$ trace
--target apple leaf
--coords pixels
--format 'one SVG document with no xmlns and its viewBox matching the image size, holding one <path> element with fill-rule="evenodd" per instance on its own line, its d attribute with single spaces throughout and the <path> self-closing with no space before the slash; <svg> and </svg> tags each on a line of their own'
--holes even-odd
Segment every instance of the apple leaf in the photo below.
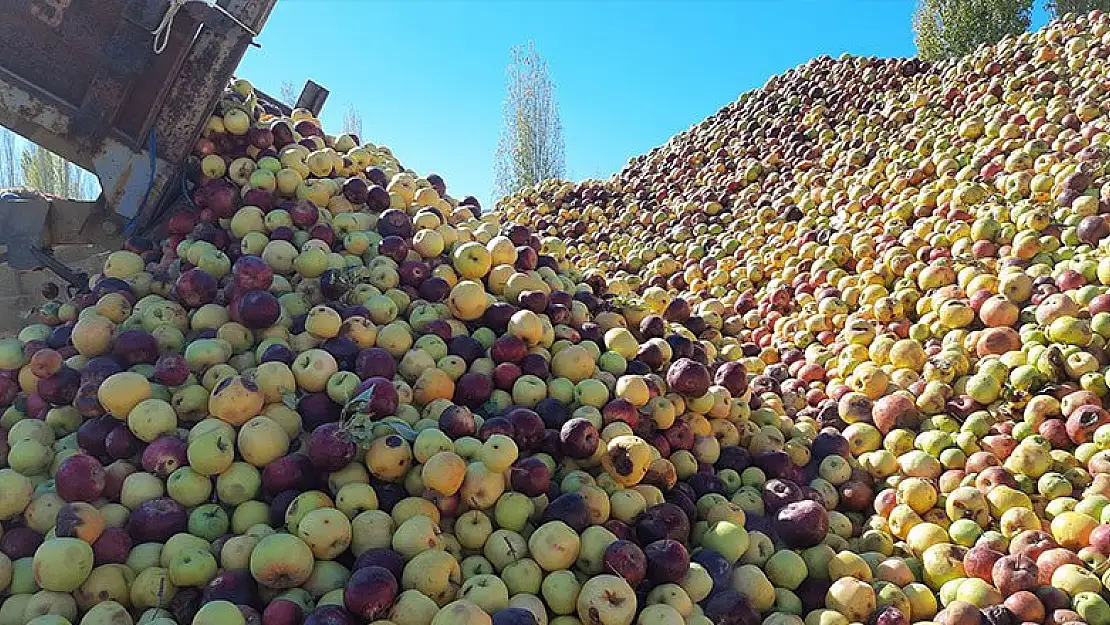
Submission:
<svg viewBox="0 0 1110 625">
<path fill-rule="evenodd" d="M 364 405 L 368 403 L 372 400 L 375 386 L 371 386 L 347 401 L 346 406 L 350 406 L 353 404 L 360 404 Z"/>
<path fill-rule="evenodd" d="M 299 402 L 297 395 L 290 393 L 283 393 L 281 396 L 281 400 L 284 405 L 292 410 L 296 410 L 298 406 Z"/>
<path fill-rule="evenodd" d="M 379 422 L 381 423 L 390 426 L 396 433 L 410 443 L 416 440 L 418 432 L 411 428 L 407 422 L 397 417 L 387 417 Z"/>
<path fill-rule="evenodd" d="M 360 415 L 349 421 L 344 425 L 343 430 L 360 448 L 367 449 L 373 441 L 374 437 L 373 432 L 373 425 L 364 415 Z"/>
<path fill-rule="evenodd" d="M 345 404 L 340 417 L 342 428 L 360 447 L 368 448 L 373 440 L 373 423 L 365 409 L 373 397 L 373 386 L 348 400 Z"/>
</svg>

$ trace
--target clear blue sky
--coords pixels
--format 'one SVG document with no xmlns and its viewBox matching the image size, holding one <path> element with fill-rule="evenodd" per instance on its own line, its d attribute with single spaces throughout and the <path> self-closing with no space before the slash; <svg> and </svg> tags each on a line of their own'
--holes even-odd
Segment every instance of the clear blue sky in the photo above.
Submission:
<svg viewBox="0 0 1110 625">
<path fill-rule="evenodd" d="M 344 113 L 352 104 L 361 112 L 364 140 L 389 145 L 404 164 L 424 174 L 434 171 L 444 176 L 454 197 L 474 194 L 488 206 L 492 189 L 492 165 L 499 132 L 506 66 L 510 47 L 531 40 L 548 63 L 556 88 L 564 129 L 567 171 L 569 178 L 607 177 L 636 155 L 651 149 L 778 73 L 820 54 L 914 55 L 911 16 L 916 0 L 765 0 L 702 2 L 509 2 L 356 1 L 280 0 L 260 37 L 261 49 L 251 48 L 237 72 L 274 96 L 285 79 L 300 87 L 308 77 L 327 87 L 331 93 L 322 115 L 327 130 L 340 130 Z M 1035 14 L 1034 29 L 1046 20 Z"/>
</svg>

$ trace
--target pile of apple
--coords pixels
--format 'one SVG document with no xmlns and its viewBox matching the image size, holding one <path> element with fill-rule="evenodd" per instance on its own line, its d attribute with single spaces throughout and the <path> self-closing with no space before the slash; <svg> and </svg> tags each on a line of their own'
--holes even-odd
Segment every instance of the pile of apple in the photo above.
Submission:
<svg viewBox="0 0 1110 625">
<path fill-rule="evenodd" d="M 806 576 L 791 551 L 760 568 L 742 558 L 774 547 L 817 548 L 830 532 L 845 541 L 852 523 L 802 487 L 802 467 L 775 446 L 785 431 L 820 440 L 815 423 L 761 434 L 751 415 L 746 367 L 717 358 L 714 346 L 657 314 L 625 314 L 607 295 L 604 279 L 584 279 L 558 250 L 558 243 L 481 212 L 474 198 L 453 199 L 439 176 L 406 171 L 387 148 L 327 134 L 305 110 L 284 118 L 263 110 L 248 83 L 238 80 L 226 92 L 188 164 L 191 207 L 170 217 L 164 241 L 133 239 L 111 255 L 85 295 L 44 305 L 37 321 L 0 346 L 0 625 L 240 625 L 344 625 L 374 622 L 398 625 L 673 625 L 736 622 L 754 625 L 774 600 L 772 581 L 795 589 Z M 847 446 L 819 454 L 838 457 L 846 470 Z"/>
<path fill-rule="evenodd" d="M 566 258 L 589 278 L 604 276 L 610 299 L 627 318 L 650 313 L 686 327 L 716 360 L 741 363 L 752 374 L 749 422 L 761 428 L 742 444 L 755 458 L 769 449 L 783 451 L 826 507 L 844 512 L 852 527 L 822 541 L 839 553 L 801 551 L 809 577 L 796 587 L 775 578 L 767 564 L 785 557 L 776 539 L 761 553 L 744 554 L 772 582 L 761 602 L 737 572 L 734 582 L 753 605 L 769 618 L 821 623 L 931 621 L 947 624 L 1109 622 L 1110 416 L 1106 409 L 1110 368 L 1110 205 L 1108 91 L 1110 87 L 1110 19 L 1094 11 L 943 64 L 855 57 L 819 58 L 776 78 L 603 181 L 548 181 L 505 200 L 497 207 L 507 220 L 559 238 Z M 847 443 L 847 452 L 820 460 L 816 477 L 810 469 L 827 449 L 818 439 Z M 753 507 L 742 488 L 726 495 L 744 507 L 754 545 Z"/>
<path fill-rule="evenodd" d="M 188 164 L 190 207 L 170 217 L 164 241 L 133 239 L 109 257 L 85 296 L 48 304 L 18 337 L 0 341 L 0 625 L 898 625 L 928 621 L 943 625 L 1110 625 L 1110 411 L 1110 176 L 1107 172 L 1110 19 L 1095 11 L 938 66 L 914 60 L 818 59 L 774 79 L 604 181 L 544 182 L 484 214 L 475 198 L 453 199 L 441 177 L 406 170 L 388 148 L 326 133 L 309 113 L 267 111 L 244 80 L 229 86 Z"/>
</svg>

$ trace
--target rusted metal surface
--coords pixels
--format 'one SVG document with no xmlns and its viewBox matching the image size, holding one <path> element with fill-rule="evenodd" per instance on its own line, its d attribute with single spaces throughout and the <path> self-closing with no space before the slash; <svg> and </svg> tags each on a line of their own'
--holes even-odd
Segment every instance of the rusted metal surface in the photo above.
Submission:
<svg viewBox="0 0 1110 625">
<path fill-rule="evenodd" d="M 33 269 L 39 266 L 32 250 L 41 245 L 41 234 L 45 226 L 50 204 L 46 199 L 35 197 L 4 200 L 0 200 L 0 223 L 5 224 L 0 230 L 0 244 L 7 248 L 7 261 L 13 269 Z"/>
<path fill-rule="evenodd" d="M 172 84 L 163 107 L 175 111 L 175 119 L 162 116 L 156 128 L 158 144 L 170 153 L 183 156 L 187 154 L 196 140 L 234 70 L 250 42 L 249 36 L 218 11 L 208 11 L 206 25 L 198 34 L 187 57 L 181 67 L 176 81 Z M 220 3 L 223 8 L 257 32 L 265 22 L 277 0 L 227 0 Z"/>
<path fill-rule="evenodd" d="M 296 104 L 297 108 L 304 108 L 310 110 L 315 115 L 319 115 L 329 94 L 328 90 L 311 80 L 308 80 Z"/>
<path fill-rule="evenodd" d="M 32 196 L 0 200 L 0 244 L 6 248 L 5 255 L 0 256 L 0 263 L 7 261 L 13 269 L 36 269 L 42 267 L 41 261 L 33 252 L 34 248 L 49 249 L 58 246 L 89 244 L 111 249 L 118 248 L 122 242 L 120 235 L 124 224 L 118 216 L 106 213 L 102 204 L 90 201 L 51 200 L 42 197 Z"/>
<path fill-rule="evenodd" d="M 103 191 L 102 202 L 120 215 L 137 218 L 140 229 L 149 220 L 180 163 L 188 153 L 252 38 L 235 20 L 258 32 L 277 0 L 221 0 L 219 4 L 235 19 L 203 5 L 190 4 L 176 16 L 167 48 L 161 55 L 153 55 L 151 31 L 165 12 L 169 0 L 0 0 L 0 123 L 98 175 Z"/>
</svg>

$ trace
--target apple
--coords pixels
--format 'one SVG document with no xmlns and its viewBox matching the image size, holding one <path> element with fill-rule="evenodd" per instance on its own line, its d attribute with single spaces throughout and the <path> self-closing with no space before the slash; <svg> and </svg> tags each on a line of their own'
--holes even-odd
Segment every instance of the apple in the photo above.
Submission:
<svg viewBox="0 0 1110 625">
<path fill-rule="evenodd" d="M 461 584 L 461 569 L 457 560 L 449 552 L 434 549 L 420 552 L 405 565 L 401 585 L 406 590 L 416 590 L 434 600 L 438 605 L 445 606 L 456 594 Z"/>
<path fill-rule="evenodd" d="M 128 520 L 127 530 L 132 539 L 138 542 L 153 542 L 162 541 L 176 533 L 183 532 L 187 526 L 187 513 L 183 506 L 170 498 L 160 497 L 144 501 L 133 509 Z"/>
<path fill-rule="evenodd" d="M 84 541 L 77 538 L 57 538 L 44 542 L 36 551 L 34 557 L 35 582 L 42 589 L 57 592 L 73 592 L 87 579 L 93 568 L 94 558 L 92 547 Z"/>
<path fill-rule="evenodd" d="M 92 545 L 94 556 L 94 565 L 99 566 L 105 564 L 122 564 L 126 562 L 133 543 L 126 531 L 120 528 L 112 527 L 106 527 Z"/>
<path fill-rule="evenodd" d="M 540 459 L 534 456 L 519 459 L 510 467 L 510 480 L 513 490 L 520 492 L 531 497 L 535 497 L 547 492 L 551 482 L 551 469 Z"/>
<path fill-rule="evenodd" d="M 217 563 L 215 558 L 208 550 L 194 549 L 185 549 L 175 555 L 171 561 L 168 569 L 170 581 L 177 587 L 201 587 L 208 583 L 217 573 Z"/>
<path fill-rule="evenodd" d="M 326 387 L 328 379 L 338 371 L 338 365 L 334 357 L 326 351 L 319 349 L 310 349 L 298 355 L 291 367 L 299 387 L 311 392 L 323 391 Z"/>
<path fill-rule="evenodd" d="M 314 430 L 309 439 L 307 453 L 309 460 L 316 469 L 323 471 L 332 472 L 337 471 L 347 465 L 354 457 L 358 447 L 339 423 L 323 424 Z"/>
<path fill-rule="evenodd" d="M 443 607 L 436 614 L 431 623 L 435 625 L 449 625 L 457 623 L 464 625 L 488 625 L 492 623 L 490 616 L 476 604 L 466 599 L 459 599 Z"/>
<path fill-rule="evenodd" d="M 386 616 L 397 597 L 399 589 L 398 581 L 389 570 L 379 566 L 368 566 L 354 571 L 343 590 L 344 606 L 354 615 L 368 621 Z"/>
<path fill-rule="evenodd" d="M 344 513 L 334 508 L 320 508 L 310 511 L 303 517 L 297 525 L 297 534 L 309 547 L 316 558 L 320 560 L 331 560 L 337 557 L 350 546 L 352 529 L 350 522 Z"/>
<path fill-rule="evenodd" d="M 265 625 L 300 625 L 304 617 L 304 608 L 293 600 L 282 598 L 280 596 L 267 604 L 262 614 L 262 623 Z"/>
<path fill-rule="evenodd" d="M 583 584 L 577 598 L 577 616 L 584 622 L 595 622 L 604 625 L 630 625 L 633 621 L 637 608 L 637 600 L 634 590 L 624 579 L 613 575 L 599 575 L 588 580 Z"/>
<path fill-rule="evenodd" d="M 99 510 L 87 503 L 78 502 L 65 504 L 57 512 L 55 531 L 56 537 L 73 537 L 78 538 L 94 546 L 106 529 L 106 523 L 104 517 Z"/>
<path fill-rule="evenodd" d="M 265 587 L 279 590 L 300 586 L 311 576 L 314 559 L 312 550 L 303 540 L 295 536 L 286 534 L 272 534 L 261 539 L 252 552 L 250 560 L 250 571 L 255 580 Z"/>
<path fill-rule="evenodd" d="M 547 571 L 553 571 L 569 568 L 578 557 L 581 541 L 579 535 L 568 525 L 560 521 L 550 521 L 537 528 L 528 541 L 529 551 L 538 564 Z"/>
<path fill-rule="evenodd" d="M 192 622 L 196 625 L 221 625 L 225 623 L 232 625 L 245 625 L 246 622 L 238 606 L 228 601 L 220 600 L 204 603 L 196 613 Z"/>
<path fill-rule="evenodd" d="M 480 574 L 468 578 L 459 589 L 459 597 L 473 602 L 483 611 L 489 614 L 508 608 L 509 594 L 507 586 L 498 576 L 490 574 Z"/>
<path fill-rule="evenodd" d="M 83 454 L 77 454 L 68 457 L 59 464 L 55 477 L 55 483 L 58 494 L 67 501 L 95 501 L 105 489 L 105 476 L 104 469 L 100 462 L 91 456 Z"/>
</svg>

